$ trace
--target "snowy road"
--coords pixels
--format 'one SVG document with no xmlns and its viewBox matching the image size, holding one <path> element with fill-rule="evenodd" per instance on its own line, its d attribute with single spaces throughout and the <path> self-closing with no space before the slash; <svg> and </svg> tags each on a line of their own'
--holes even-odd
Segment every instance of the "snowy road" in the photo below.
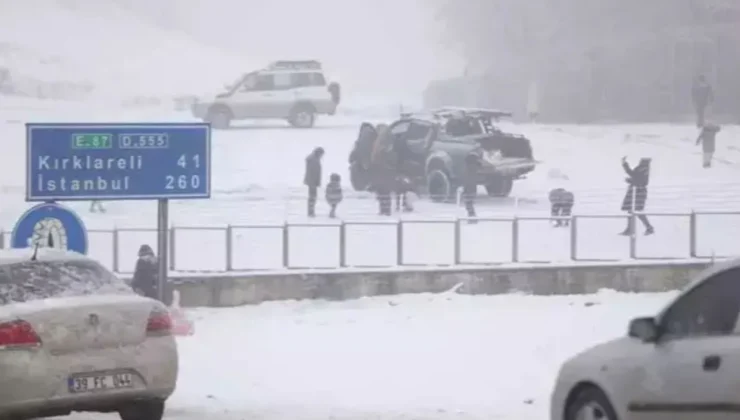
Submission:
<svg viewBox="0 0 740 420">
<path fill-rule="evenodd" d="M 466 296 L 449 293 L 370 298 L 346 302 L 274 302 L 251 307 L 194 310 L 197 334 L 180 340 L 181 368 L 178 389 L 169 402 L 167 420 L 209 419 L 216 420 L 258 419 L 263 420 L 363 419 L 416 420 L 460 419 L 545 420 L 550 390 L 561 362 L 589 345 L 625 334 L 629 318 L 655 313 L 673 294 L 623 294 L 604 292 L 596 295 L 547 297 L 519 296 Z M 72 420 L 95 419 L 108 420 L 108 416 L 74 416 Z"/>
</svg>

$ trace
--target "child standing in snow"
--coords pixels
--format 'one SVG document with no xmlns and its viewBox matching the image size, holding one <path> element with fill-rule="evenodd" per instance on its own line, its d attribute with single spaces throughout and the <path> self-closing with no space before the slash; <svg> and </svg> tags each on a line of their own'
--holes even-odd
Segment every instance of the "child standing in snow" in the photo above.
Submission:
<svg viewBox="0 0 740 420">
<path fill-rule="evenodd" d="M 336 209 L 339 204 L 343 198 L 343 193 L 341 185 L 341 178 L 339 174 L 333 173 L 330 177 L 330 182 L 327 184 L 325 193 L 327 202 L 330 206 L 331 209 L 329 215 L 330 218 L 336 218 Z"/>
<path fill-rule="evenodd" d="M 574 203 L 574 194 L 571 192 L 563 188 L 557 188 L 550 191 L 549 196 L 549 200 L 551 204 L 551 216 L 557 218 L 554 223 L 554 227 L 569 226 L 569 219 L 572 214 L 572 210 Z"/>
</svg>

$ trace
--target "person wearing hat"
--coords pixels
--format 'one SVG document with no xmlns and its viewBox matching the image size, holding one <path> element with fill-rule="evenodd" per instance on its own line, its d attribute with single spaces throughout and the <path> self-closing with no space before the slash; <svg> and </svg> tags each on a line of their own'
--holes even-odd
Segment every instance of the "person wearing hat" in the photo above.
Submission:
<svg viewBox="0 0 740 420">
<path fill-rule="evenodd" d="M 306 164 L 304 178 L 304 183 L 308 188 L 307 213 L 308 217 L 315 217 L 315 209 L 318 193 L 318 189 L 321 185 L 322 173 L 322 169 L 321 160 L 324 154 L 324 149 L 320 147 L 316 147 L 306 158 Z"/>
<path fill-rule="evenodd" d="M 629 213 L 628 222 L 624 231 L 619 234 L 629 236 L 634 233 L 634 219 L 633 214 L 643 211 L 647 200 L 651 160 L 650 158 L 642 158 L 634 168 L 630 168 L 625 156 L 622 159 L 622 167 L 628 176 L 625 180 L 628 184 L 627 190 L 622 202 L 621 210 Z M 650 235 L 654 233 L 654 228 L 645 214 L 640 213 L 635 215 L 641 222 L 645 228 L 645 235 Z"/>
<path fill-rule="evenodd" d="M 341 176 L 335 172 L 330 175 L 330 182 L 327 184 L 325 194 L 327 202 L 330 207 L 329 218 L 336 218 L 336 209 L 339 204 L 343 199 L 343 193 L 341 183 Z"/>
</svg>

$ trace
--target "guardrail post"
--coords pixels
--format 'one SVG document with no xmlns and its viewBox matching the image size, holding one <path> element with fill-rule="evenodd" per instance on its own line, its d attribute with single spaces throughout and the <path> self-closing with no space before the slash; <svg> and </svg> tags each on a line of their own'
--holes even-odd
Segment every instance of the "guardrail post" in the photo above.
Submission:
<svg viewBox="0 0 740 420">
<path fill-rule="evenodd" d="M 112 268 L 113 272 L 119 272 L 119 231 L 115 226 L 112 231 Z"/>
<path fill-rule="evenodd" d="M 282 257 L 283 263 L 283 268 L 289 268 L 289 224 L 285 223 L 283 226 L 283 247 L 282 249 L 283 253 Z"/>
<path fill-rule="evenodd" d="M 518 262 L 519 258 L 519 220 L 517 216 L 512 219 L 512 242 L 511 257 L 513 263 Z"/>
<path fill-rule="evenodd" d="M 397 225 L 396 239 L 397 241 L 397 265 L 402 267 L 403 263 L 403 221 L 399 219 Z"/>
<path fill-rule="evenodd" d="M 689 216 L 690 218 L 689 234 L 690 236 L 689 241 L 690 239 L 689 249 L 691 258 L 697 258 L 697 216 L 696 212 L 692 210 Z"/>
<path fill-rule="evenodd" d="M 175 271 L 176 261 L 175 263 L 176 255 L 176 229 L 173 225 L 169 230 L 169 268 L 171 271 Z"/>
<path fill-rule="evenodd" d="M 455 220 L 454 233 L 454 264 L 459 265 L 462 259 L 461 252 L 461 221 L 459 218 Z"/>
<path fill-rule="evenodd" d="M 339 263 L 340 267 L 346 267 L 346 226 L 344 222 L 341 222 L 339 226 Z"/>
<path fill-rule="evenodd" d="M 570 226 L 570 257 L 572 261 L 578 261 L 578 257 L 577 232 L 578 234 L 577 224 L 578 216 L 572 216 Z"/>
<path fill-rule="evenodd" d="M 630 219 L 629 226 L 631 226 L 632 230 L 629 237 L 629 255 L 630 259 L 636 259 L 637 237 L 637 215 L 633 212 L 628 216 Z"/>
<path fill-rule="evenodd" d="M 226 236 L 226 244 L 225 267 L 226 271 L 233 271 L 233 230 L 232 225 L 228 224 L 225 230 Z"/>
</svg>

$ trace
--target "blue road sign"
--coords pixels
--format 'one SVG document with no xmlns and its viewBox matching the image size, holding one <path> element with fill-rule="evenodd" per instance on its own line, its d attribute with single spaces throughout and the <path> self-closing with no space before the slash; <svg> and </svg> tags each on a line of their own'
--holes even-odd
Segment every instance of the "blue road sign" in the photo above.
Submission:
<svg viewBox="0 0 740 420">
<path fill-rule="evenodd" d="M 11 248 L 24 248 L 36 246 L 70 250 L 86 254 L 88 249 L 88 243 L 87 232 L 82 221 L 75 212 L 64 206 L 54 203 L 43 203 L 32 207 L 21 216 L 14 227 L 11 238 Z"/>
<path fill-rule="evenodd" d="M 164 123 L 148 124 L 142 123 L 106 124 L 46 123 L 42 124 L 26 123 L 27 137 L 26 201 L 41 201 L 160 199 L 186 199 L 209 198 L 211 190 L 211 152 L 210 125 L 205 123 Z"/>
</svg>

